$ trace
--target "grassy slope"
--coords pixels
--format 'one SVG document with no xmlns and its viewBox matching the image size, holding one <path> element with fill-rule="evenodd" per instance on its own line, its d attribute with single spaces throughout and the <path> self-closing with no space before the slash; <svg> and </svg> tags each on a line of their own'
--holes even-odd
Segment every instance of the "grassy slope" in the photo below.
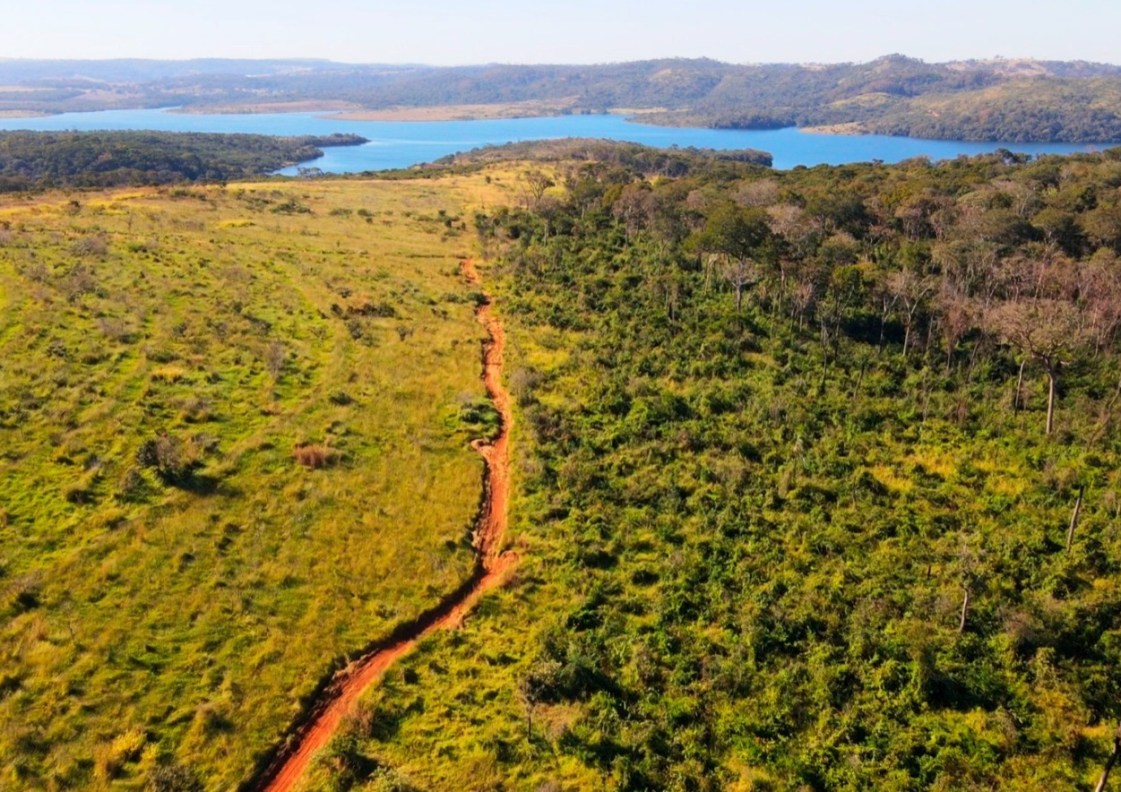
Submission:
<svg viewBox="0 0 1121 792">
<path fill-rule="evenodd" d="M 469 572 L 472 556 L 466 536 L 479 498 L 480 461 L 466 444 L 474 428 L 457 420 L 462 404 L 483 395 L 478 373 L 478 327 L 456 265 L 472 239 L 456 228 L 468 202 L 494 200 L 502 187 L 452 180 L 384 183 L 276 183 L 205 189 L 39 197 L 0 205 L 0 672 L 0 787 L 137 785 L 159 757 L 193 767 L 209 788 L 230 788 L 271 745 L 335 657 L 352 652 L 448 590 Z M 140 445 L 166 431 L 202 463 L 190 479 L 173 487 L 136 462 Z M 300 443 L 329 444 L 338 460 L 329 470 L 306 470 L 292 459 Z M 348 313 L 366 305 L 393 305 L 394 318 Z"/>
</svg>

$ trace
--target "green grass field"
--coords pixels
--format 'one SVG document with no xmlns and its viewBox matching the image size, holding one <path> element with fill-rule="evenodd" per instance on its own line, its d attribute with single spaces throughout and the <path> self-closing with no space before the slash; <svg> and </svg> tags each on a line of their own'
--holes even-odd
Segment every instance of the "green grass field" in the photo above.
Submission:
<svg viewBox="0 0 1121 792">
<path fill-rule="evenodd" d="M 185 768 L 209 789 L 229 789 L 245 778 L 301 710 L 301 701 L 333 667 L 455 587 L 473 568 L 468 532 L 480 498 L 481 462 L 467 442 L 482 430 L 471 407 L 484 397 L 473 298 L 459 273 L 458 260 L 473 251 L 470 207 L 501 199 L 503 184 L 479 178 L 432 181 L 267 183 L 205 188 L 41 196 L 0 204 L 0 725 L 0 789 L 137 788 Z"/>
</svg>

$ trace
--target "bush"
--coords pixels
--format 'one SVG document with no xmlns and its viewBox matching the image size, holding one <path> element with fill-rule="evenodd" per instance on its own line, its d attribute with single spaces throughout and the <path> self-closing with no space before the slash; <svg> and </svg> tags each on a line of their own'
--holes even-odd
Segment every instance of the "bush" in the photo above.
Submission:
<svg viewBox="0 0 1121 792">
<path fill-rule="evenodd" d="M 129 467 L 122 476 L 118 486 L 116 496 L 119 501 L 134 503 L 142 502 L 148 494 L 148 483 L 139 469 L 135 467 Z"/>
<path fill-rule="evenodd" d="M 146 788 L 147 792 L 203 792 L 203 785 L 193 771 L 178 764 L 171 763 L 158 765 L 150 774 Z"/>
<path fill-rule="evenodd" d="M 294 459 L 302 466 L 313 469 L 325 468 L 333 464 L 336 459 L 336 454 L 333 450 L 322 444 L 310 444 L 296 447 L 293 453 Z"/>
<path fill-rule="evenodd" d="M 108 244 L 103 238 L 96 236 L 87 236 L 79 239 L 74 242 L 71 247 L 71 251 L 74 255 L 86 257 L 102 257 L 108 254 Z"/>
<path fill-rule="evenodd" d="M 158 437 L 145 441 L 137 451 L 137 462 L 141 467 L 153 468 L 165 484 L 178 485 L 185 483 L 201 464 L 197 457 L 197 449 L 176 436 L 163 432 Z"/>
<path fill-rule="evenodd" d="M 124 765 L 138 758 L 147 740 L 145 733 L 134 729 L 116 737 L 109 745 L 101 747 L 95 754 L 95 776 L 104 781 L 108 781 L 116 777 Z"/>
</svg>

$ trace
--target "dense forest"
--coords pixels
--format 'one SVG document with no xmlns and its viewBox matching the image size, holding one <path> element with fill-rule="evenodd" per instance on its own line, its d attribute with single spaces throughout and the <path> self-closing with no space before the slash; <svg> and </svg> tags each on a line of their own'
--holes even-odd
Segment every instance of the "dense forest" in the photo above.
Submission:
<svg viewBox="0 0 1121 792">
<path fill-rule="evenodd" d="M 241 134 L 183 133 L 114 131 L 110 132 L 0 132 L 0 192 L 7 192 L 58 187 L 97 187 L 184 182 L 216 182 L 265 175 L 281 168 L 323 156 L 320 147 L 364 144 L 367 140 L 356 135 L 284 137 Z"/>
<path fill-rule="evenodd" d="M 512 163 L 524 166 L 528 162 L 553 163 L 559 160 L 610 165 L 654 176 L 680 177 L 701 170 L 710 173 L 722 167 L 736 173 L 742 172 L 742 164 L 771 167 L 774 159 L 770 153 L 753 149 L 719 150 L 684 147 L 654 148 L 635 143 L 579 138 L 567 138 L 558 140 L 525 142 L 487 146 L 443 157 L 430 164 L 417 166 L 409 171 L 425 170 L 435 173 L 457 168 L 477 169 L 481 166 L 498 163 Z"/>
<path fill-rule="evenodd" d="M 656 123 L 745 128 L 850 124 L 860 131 L 910 136 L 970 140 L 1099 142 L 1121 141 L 1121 68 L 1103 64 L 1031 61 L 967 61 L 937 64 L 895 55 L 860 64 L 802 65 L 734 65 L 707 59 L 668 59 L 601 65 L 488 65 L 438 68 L 339 64 L 321 61 L 199 61 L 179 63 L 132 61 L 0 62 L 1 111 L 48 113 L 126 107 L 253 108 L 299 101 L 355 110 L 471 104 L 514 105 L 523 102 L 548 102 L 561 112 L 590 113 L 625 107 Z"/>
<path fill-rule="evenodd" d="M 1091 789 L 1110 754 L 1121 713 L 1121 481 L 1120 384 L 1121 271 L 1121 150 L 1098 155 L 1029 159 L 1006 153 L 933 165 L 925 160 L 773 172 L 721 164 L 674 179 L 615 164 L 556 163 L 546 191 L 526 191 L 524 206 L 476 215 L 478 238 L 502 283 L 495 291 L 513 346 L 509 383 L 518 400 L 519 496 L 512 508 L 523 562 L 516 584 L 457 635 L 432 640 L 369 697 L 320 769 L 323 788 L 478 788 L 757 789 Z"/>
</svg>

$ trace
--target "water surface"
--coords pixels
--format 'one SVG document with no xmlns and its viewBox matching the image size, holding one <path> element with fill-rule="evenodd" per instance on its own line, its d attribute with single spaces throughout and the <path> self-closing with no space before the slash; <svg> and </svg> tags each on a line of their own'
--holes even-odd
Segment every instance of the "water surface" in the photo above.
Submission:
<svg viewBox="0 0 1121 792">
<path fill-rule="evenodd" d="M 328 148 L 324 157 L 307 164 L 325 171 L 339 173 L 406 167 L 485 145 L 532 140 L 583 137 L 629 141 L 657 147 L 696 147 L 718 149 L 756 148 L 772 153 L 776 169 L 877 160 L 890 163 L 922 155 L 937 160 L 990 152 L 1000 148 L 1031 154 L 1091 151 L 1105 146 L 929 140 L 872 135 L 827 135 L 807 133 L 791 128 L 776 130 L 724 130 L 666 127 L 631 122 L 616 115 L 582 115 L 496 120 L 401 122 L 343 120 L 319 113 L 247 114 L 187 114 L 155 109 L 70 113 L 42 118 L 0 118 L 0 129 L 59 130 L 145 130 L 295 135 L 351 132 L 371 140 L 364 146 Z M 295 167 L 281 172 L 296 173 Z"/>
</svg>

